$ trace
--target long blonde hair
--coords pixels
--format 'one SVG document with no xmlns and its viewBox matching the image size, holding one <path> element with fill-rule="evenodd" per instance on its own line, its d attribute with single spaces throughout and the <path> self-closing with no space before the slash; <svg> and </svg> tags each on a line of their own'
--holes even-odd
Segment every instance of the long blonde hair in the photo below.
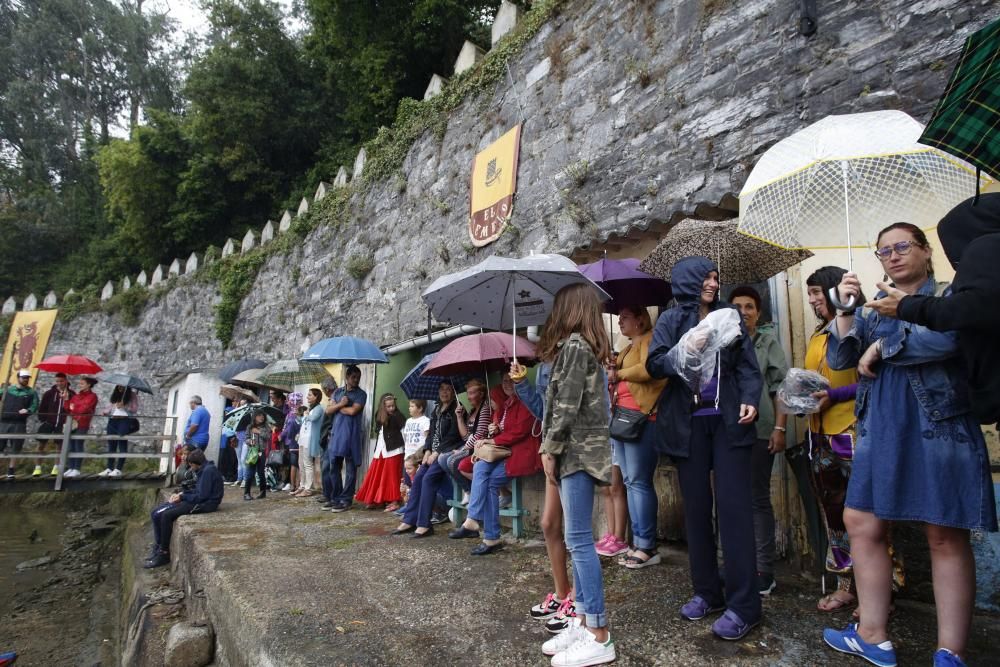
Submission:
<svg viewBox="0 0 1000 667">
<path fill-rule="evenodd" d="M 539 343 L 539 359 L 548 362 L 554 360 L 558 352 L 558 344 L 573 333 L 580 333 L 600 362 L 604 364 L 610 357 L 610 344 L 605 328 L 601 312 L 601 301 L 597 293 L 589 284 L 577 283 L 562 288 L 556 295 L 553 306 Z"/>
</svg>

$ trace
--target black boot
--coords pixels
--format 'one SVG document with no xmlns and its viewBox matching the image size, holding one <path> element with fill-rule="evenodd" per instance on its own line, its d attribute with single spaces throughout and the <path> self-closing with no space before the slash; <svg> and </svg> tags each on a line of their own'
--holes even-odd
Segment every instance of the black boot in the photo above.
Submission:
<svg viewBox="0 0 1000 667">
<path fill-rule="evenodd" d="M 243 497 L 244 501 L 249 501 L 253 499 L 253 498 L 249 492 L 245 492 Z"/>
<path fill-rule="evenodd" d="M 146 569 L 151 569 L 161 567 L 170 563 L 170 559 L 169 552 L 161 550 L 158 550 L 157 554 L 150 560 L 146 561 L 143 567 Z"/>
</svg>

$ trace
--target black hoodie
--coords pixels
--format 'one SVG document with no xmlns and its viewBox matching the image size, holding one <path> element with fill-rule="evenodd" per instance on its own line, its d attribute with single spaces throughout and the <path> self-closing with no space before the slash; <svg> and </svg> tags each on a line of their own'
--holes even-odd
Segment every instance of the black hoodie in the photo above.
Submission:
<svg viewBox="0 0 1000 667">
<path fill-rule="evenodd" d="M 958 330 L 958 342 L 968 370 L 972 411 L 982 424 L 993 424 L 1000 421 L 1000 345 L 995 341 L 1000 332 L 1000 193 L 983 194 L 975 206 L 971 198 L 952 209 L 939 224 L 938 233 L 946 254 L 956 272 L 951 295 L 940 297 L 913 295 L 902 298 L 898 308 L 898 318 L 939 331 Z"/>
</svg>

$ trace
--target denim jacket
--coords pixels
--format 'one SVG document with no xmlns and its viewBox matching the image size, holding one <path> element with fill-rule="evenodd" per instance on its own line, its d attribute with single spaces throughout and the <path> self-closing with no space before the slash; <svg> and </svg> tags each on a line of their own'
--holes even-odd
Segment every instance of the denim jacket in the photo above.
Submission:
<svg viewBox="0 0 1000 667">
<path fill-rule="evenodd" d="M 933 421 L 945 420 L 970 411 L 966 372 L 958 355 L 957 332 L 936 332 L 922 326 L 883 316 L 870 309 L 859 309 L 850 330 L 843 339 L 839 339 L 835 321 L 829 325 L 830 335 L 826 359 L 832 369 L 843 370 L 855 366 L 869 346 L 877 340 L 882 339 L 882 363 L 904 367 L 911 389 L 927 415 Z M 860 375 L 855 405 L 855 413 L 861 420 L 867 408 L 870 391 L 874 380 Z M 933 296 L 937 287 L 935 280 L 930 277 L 916 294 Z M 885 292 L 879 292 L 875 298 L 884 298 Z M 943 294 L 950 297 L 950 289 Z"/>
<path fill-rule="evenodd" d="M 551 363 L 541 363 L 538 368 L 536 375 L 536 381 L 534 385 L 527 381 L 523 381 L 514 385 L 516 394 L 537 420 L 544 420 L 544 399 L 552 370 Z"/>
</svg>

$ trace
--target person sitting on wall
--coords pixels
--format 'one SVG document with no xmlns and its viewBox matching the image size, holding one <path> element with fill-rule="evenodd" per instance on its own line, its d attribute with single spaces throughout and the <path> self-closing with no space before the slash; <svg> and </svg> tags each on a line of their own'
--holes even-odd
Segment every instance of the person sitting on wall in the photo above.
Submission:
<svg viewBox="0 0 1000 667">
<path fill-rule="evenodd" d="M 221 474 L 212 461 L 207 461 L 202 449 L 195 449 L 187 455 L 187 464 L 197 475 L 195 488 L 171 495 L 168 501 L 154 509 L 151 514 L 155 543 L 149 558 L 144 565 L 147 570 L 169 564 L 170 560 L 169 548 L 174 520 L 183 515 L 212 512 L 217 509 L 224 495 L 224 488 Z"/>
</svg>

